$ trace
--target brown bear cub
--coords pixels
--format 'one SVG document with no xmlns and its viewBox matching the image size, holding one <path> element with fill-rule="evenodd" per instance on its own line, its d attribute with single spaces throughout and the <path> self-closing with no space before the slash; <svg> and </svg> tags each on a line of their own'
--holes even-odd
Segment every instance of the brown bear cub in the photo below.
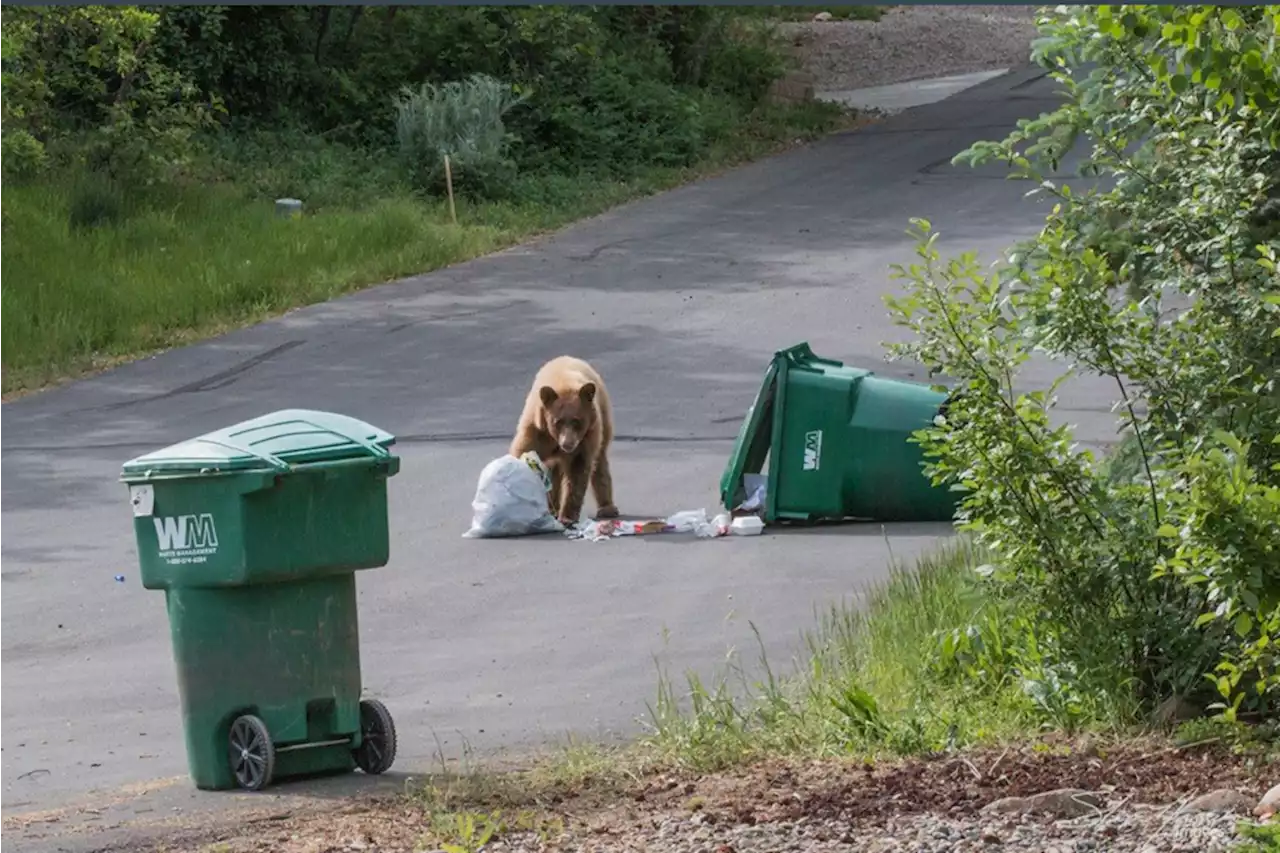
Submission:
<svg viewBox="0 0 1280 853">
<path fill-rule="evenodd" d="M 612 518 L 617 516 L 607 452 L 613 436 L 612 412 L 608 393 L 600 376 L 586 361 L 563 355 L 544 364 L 535 376 L 510 449 L 511 455 L 518 457 L 530 450 L 536 452 L 550 471 L 552 483 L 549 499 L 550 510 L 566 525 L 576 523 L 581 513 L 588 482 L 598 506 L 597 517 Z"/>
</svg>

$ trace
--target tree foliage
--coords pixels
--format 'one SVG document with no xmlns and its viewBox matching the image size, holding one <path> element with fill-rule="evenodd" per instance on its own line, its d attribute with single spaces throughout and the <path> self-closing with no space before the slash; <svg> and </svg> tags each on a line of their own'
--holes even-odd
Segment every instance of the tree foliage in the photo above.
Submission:
<svg viewBox="0 0 1280 853">
<path fill-rule="evenodd" d="M 1280 688 L 1280 291 L 1277 198 L 1280 194 L 1280 8 L 1191 6 L 1062 7 L 1043 15 L 1034 54 L 1066 91 L 1062 107 L 1020 125 L 1003 141 L 978 143 L 956 159 L 961 162 L 1002 161 L 1055 203 L 1040 234 L 1012 250 L 1007 265 L 993 272 L 981 268 L 972 254 L 944 262 L 927 222 L 917 221 L 920 262 L 899 270 L 908 292 L 890 304 L 897 321 L 916 331 L 916 340 L 895 350 L 959 381 L 946 417 L 920 434 L 935 478 L 965 492 L 960 521 L 996 555 L 989 572 L 1000 593 L 1018 607 L 1020 670 L 1030 689 L 1079 696 L 1134 696 L 1149 708 L 1171 696 L 1216 703 L 1228 714 L 1275 707 Z M 1050 417 L 1062 382 L 1076 373 L 1109 379 L 1131 464 L 1101 465 Z M 1028 391 L 1019 384 L 1019 368 L 1046 355 L 1071 367 L 1052 387 Z M 1082 190 L 1048 177 L 1077 158 L 1090 185 Z"/>
<path fill-rule="evenodd" d="M 783 71 L 781 56 L 762 36 L 731 35 L 726 25 L 731 11 L 697 6 L 389 6 L 382 8 L 327 6 L 189 6 L 164 12 L 161 36 L 169 60 L 206 91 L 220 92 L 236 122 L 258 127 L 289 124 L 351 140 L 379 143 L 392 141 L 397 128 L 393 98 L 404 89 L 462 81 L 478 74 L 512 84 L 530 107 L 512 114 L 513 155 L 525 167 L 621 169 L 666 158 L 686 164 L 715 130 L 706 94 L 713 91 L 750 106 Z"/>
<path fill-rule="evenodd" d="M 750 109 L 785 68 L 782 55 L 761 27 L 729 27 L 734 11 L 710 7 L 614 6 L 505 7 L 164 6 L 156 7 L 34 7 L 13 9 L 4 16 L 5 160 L 27 172 L 39 169 L 50 145 L 69 140 L 98 167 L 104 158 L 118 165 L 137 158 L 175 165 L 192 152 L 195 132 L 215 117 L 232 132 L 290 129 L 349 144 L 389 148 L 397 136 L 397 95 L 405 89 L 457 84 L 481 74 L 511 86 L 529 105 L 509 115 L 510 157 L 523 168 L 627 174 L 650 165 L 687 165 L 729 130 L 738 113 Z"/>
<path fill-rule="evenodd" d="M 7 172 L 22 175 L 38 171 L 45 161 L 47 147 L 73 135 L 79 144 L 74 154 L 93 168 L 117 175 L 151 177 L 157 170 L 181 164 L 191 153 L 191 137 L 211 119 L 218 102 L 202 95 L 190 79 L 166 63 L 156 45 L 160 15 L 134 7 L 16 7 L 7 11 L 3 21 L 4 155 Z"/>
</svg>

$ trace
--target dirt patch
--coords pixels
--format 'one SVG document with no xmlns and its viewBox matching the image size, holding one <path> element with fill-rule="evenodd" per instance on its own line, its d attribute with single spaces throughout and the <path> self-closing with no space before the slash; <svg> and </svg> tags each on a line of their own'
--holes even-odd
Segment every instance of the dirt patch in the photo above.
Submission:
<svg viewBox="0 0 1280 853">
<path fill-rule="evenodd" d="M 819 761 L 802 764 L 770 762 L 739 773 L 712 776 L 684 786 L 683 797 L 702 797 L 706 813 L 723 813 L 725 818 L 742 824 L 817 817 L 856 822 L 906 814 L 926 813 L 971 816 L 993 800 L 1065 788 L 1101 791 L 1139 803 L 1165 804 L 1211 788 L 1236 788 L 1259 797 L 1267 785 L 1259 769 L 1224 750 L 1213 748 L 1144 750 L 1137 748 L 1069 750 L 1065 746 L 1059 751 L 1023 749 L 973 751 L 961 757 L 937 757 L 884 766 L 840 761 Z M 670 779 L 651 784 L 643 798 L 669 799 Z"/>
<path fill-rule="evenodd" d="M 983 822 L 979 809 L 994 800 L 1064 788 L 1093 790 L 1128 809 L 1140 809 L 1142 804 L 1172 804 L 1211 789 L 1232 788 L 1256 798 L 1269 786 L 1262 769 L 1214 745 L 1182 749 L 1153 744 L 1116 747 L 1042 746 L 985 750 L 879 765 L 848 760 L 792 761 L 772 760 L 735 771 L 701 776 L 665 772 L 603 795 L 590 787 L 524 807 L 510 800 L 450 803 L 453 814 L 433 813 L 424 800 L 387 799 L 281 814 L 260 815 L 219 829 L 164 840 L 165 851 L 320 853 L 434 850 L 441 841 L 456 843 L 470 831 L 473 842 L 489 822 L 497 829 L 485 850 L 624 849 L 681 850 L 703 849 L 699 839 L 731 835 L 739 849 L 746 839 L 785 833 L 782 850 L 816 826 L 826 836 L 851 845 L 917 817 L 929 817 L 931 833 Z"/>
<path fill-rule="evenodd" d="M 780 30 L 794 41 L 804 71 L 813 75 L 815 89 L 820 92 L 847 90 L 937 77 L 1022 66 L 1029 61 L 1031 41 L 1035 38 L 1035 6 L 900 6 L 889 10 L 879 21 L 832 20 L 780 25 Z"/>
</svg>

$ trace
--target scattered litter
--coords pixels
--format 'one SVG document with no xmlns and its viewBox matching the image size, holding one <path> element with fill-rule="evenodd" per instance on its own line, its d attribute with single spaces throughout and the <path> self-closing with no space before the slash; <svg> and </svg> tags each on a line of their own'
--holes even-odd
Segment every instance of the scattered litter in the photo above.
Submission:
<svg viewBox="0 0 1280 853">
<path fill-rule="evenodd" d="M 736 509 L 743 512 L 754 512 L 764 507 L 766 499 L 768 479 L 767 475 L 756 473 L 748 473 L 743 475 L 742 481 L 746 494 L 746 498 Z"/>
<path fill-rule="evenodd" d="M 616 534 L 615 529 L 618 523 L 616 520 L 607 520 L 587 520 L 581 521 L 576 525 L 565 529 L 565 535 L 571 539 L 584 539 L 588 541 L 603 541 Z"/>
<path fill-rule="evenodd" d="M 709 524 L 705 509 L 676 512 L 666 520 L 668 526 L 672 528 L 673 532 L 696 532 L 701 528 L 706 528 Z"/>
<path fill-rule="evenodd" d="M 644 535 L 667 532 L 668 526 L 667 522 L 660 520 L 651 520 L 647 521 L 615 521 L 615 533 L 620 536 L 633 535 Z"/>
<path fill-rule="evenodd" d="M 764 521 L 757 516 L 750 515 L 748 516 L 741 516 L 732 520 L 730 527 L 730 534 L 738 536 L 757 536 L 762 534 L 764 527 Z"/>
<path fill-rule="evenodd" d="M 117 574 L 114 576 L 114 580 L 119 583 L 125 583 L 125 576 L 122 574 Z"/>
<path fill-rule="evenodd" d="M 722 513 L 709 520 L 705 509 L 678 511 L 667 519 L 631 520 L 603 519 L 587 519 L 565 530 L 565 535 L 571 539 L 583 539 L 594 542 L 603 541 L 616 537 L 668 533 L 693 533 L 699 538 L 719 538 L 733 533 L 733 521 L 729 513 Z M 755 518 L 759 530 L 763 530 L 763 522 Z M 757 535 L 753 533 L 740 533 L 736 535 Z"/>
<path fill-rule="evenodd" d="M 473 522 L 463 538 L 486 538 L 528 535 L 564 531 L 565 527 L 550 513 L 547 496 L 551 486 L 549 472 L 536 453 L 530 451 L 517 458 L 506 455 L 492 461 L 482 470 L 473 502 Z"/>
</svg>

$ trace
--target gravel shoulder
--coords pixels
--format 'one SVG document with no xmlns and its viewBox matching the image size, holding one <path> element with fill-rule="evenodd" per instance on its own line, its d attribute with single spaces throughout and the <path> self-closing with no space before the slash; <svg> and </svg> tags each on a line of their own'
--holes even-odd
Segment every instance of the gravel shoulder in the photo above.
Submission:
<svg viewBox="0 0 1280 853">
<path fill-rule="evenodd" d="M 1035 6 L 901 6 L 889 9 L 879 21 L 834 20 L 783 24 L 779 29 L 791 38 L 802 60 L 802 70 L 812 74 L 816 91 L 848 90 L 960 74 L 1022 66 L 1029 60 L 1031 42 L 1035 36 Z"/>
<path fill-rule="evenodd" d="M 653 851 L 657 853 L 854 853 L 946 853 L 983 850 L 1028 853 L 1082 853 L 1087 850 L 1144 853 L 1214 853 L 1232 848 L 1237 826 L 1275 779 L 1275 767 L 1212 745 L 1176 749 L 1156 743 L 1109 746 L 1044 742 L 1015 749 L 983 750 L 882 765 L 852 760 L 770 761 L 730 772 L 707 775 L 661 774 L 603 790 L 586 785 L 526 804 L 478 800 L 464 807 L 481 824 L 498 809 L 506 823 L 482 848 L 487 851 Z M 436 844 L 467 846 L 455 817 L 442 820 L 417 797 L 370 802 L 318 803 L 314 810 L 243 820 L 237 827 L 166 841 L 165 851 L 236 853 L 330 853 L 434 850 Z"/>
</svg>

